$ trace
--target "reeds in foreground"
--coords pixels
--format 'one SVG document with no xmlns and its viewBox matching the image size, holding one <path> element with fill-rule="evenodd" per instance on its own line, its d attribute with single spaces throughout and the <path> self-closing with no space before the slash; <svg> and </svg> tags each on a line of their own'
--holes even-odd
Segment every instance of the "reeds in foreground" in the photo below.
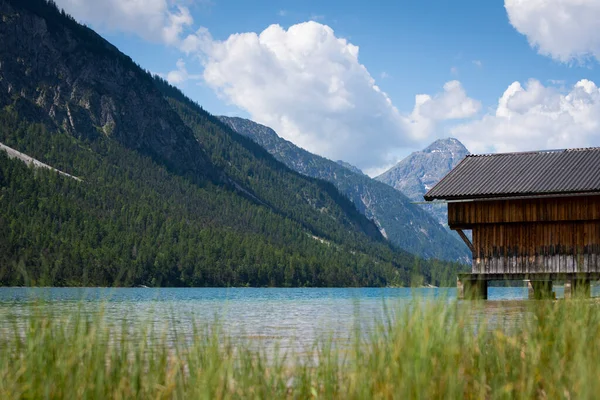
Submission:
<svg viewBox="0 0 600 400">
<path fill-rule="evenodd" d="M 192 336 L 168 336 L 150 327 L 109 324 L 102 316 L 90 317 L 74 311 L 69 315 L 33 314 L 24 320 L 17 320 L 3 331 L 0 340 L 0 398 L 139 399 L 309 398 L 367 399 L 376 398 L 450 398 L 513 398 L 586 399 L 597 398 L 600 391 L 600 307 L 595 301 L 532 302 L 523 317 L 509 327 L 480 317 L 486 313 L 477 303 L 451 303 L 438 301 L 423 303 L 399 310 L 369 333 L 355 332 L 348 343 L 318 341 L 311 350 L 301 354 L 279 354 L 276 349 L 259 349 L 254 345 L 228 339 L 216 325 L 195 329 Z"/>
</svg>

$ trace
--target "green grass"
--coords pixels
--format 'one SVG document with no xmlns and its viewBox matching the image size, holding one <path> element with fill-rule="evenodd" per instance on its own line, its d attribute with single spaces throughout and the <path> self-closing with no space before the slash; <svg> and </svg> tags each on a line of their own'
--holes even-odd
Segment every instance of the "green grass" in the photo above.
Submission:
<svg viewBox="0 0 600 400">
<path fill-rule="evenodd" d="M 147 325 L 110 324 L 105 317 L 75 311 L 62 315 L 54 315 L 45 307 L 32 306 L 31 316 L 12 320 L 0 333 L 0 398 L 129 399 L 209 399 L 232 398 L 270 399 L 277 398 L 399 399 L 512 398 L 585 399 L 597 398 L 600 391 L 600 305 L 593 301 L 531 302 L 523 316 L 513 323 L 494 322 L 487 318 L 482 303 L 437 302 L 421 302 L 393 313 L 393 317 L 379 324 L 368 334 L 355 332 L 349 342 L 319 341 L 308 351 L 296 354 L 282 354 L 275 349 L 260 349 L 255 344 L 228 340 L 216 324 L 195 329 L 192 335 L 174 334 L 176 325 L 165 326 L 164 330 L 151 328 Z"/>
</svg>

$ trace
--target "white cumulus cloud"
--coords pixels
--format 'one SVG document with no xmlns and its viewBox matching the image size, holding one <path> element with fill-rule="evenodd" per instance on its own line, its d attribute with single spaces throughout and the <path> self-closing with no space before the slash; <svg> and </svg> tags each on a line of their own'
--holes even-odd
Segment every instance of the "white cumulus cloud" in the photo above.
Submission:
<svg viewBox="0 0 600 400">
<path fill-rule="evenodd" d="M 59 5 L 76 18 L 97 28 L 132 33 L 148 41 L 159 42 L 173 46 L 192 59 L 200 59 L 204 70 L 202 74 L 190 73 L 184 59 L 179 59 L 174 70 L 162 75 L 174 85 L 201 78 L 225 100 L 248 112 L 253 120 L 271 127 L 283 137 L 308 150 L 332 159 L 344 159 L 370 172 L 394 162 L 406 149 L 424 146 L 434 139 L 440 121 L 468 118 L 477 114 L 482 105 L 468 97 L 459 81 L 446 82 L 441 93 L 430 95 L 416 95 L 413 112 L 399 112 L 386 93 L 381 90 L 365 66 L 359 62 L 359 48 L 343 38 L 337 37 L 329 26 L 313 21 L 298 24 L 285 29 L 278 25 L 271 25 L 259 34 L 253 32 L 234 34 L 224 41 L 214 40 L 208 30 L 202 27 L 190 34 L 194 21 L 183 0 L 56 0 Z M 390 77 L 385 71 L 380 79 Z"/>
<path fill-rule="evenodd" d="M 596 0 L 505 0 L 505 6 L 510 22 L 517 31 L 526 36 L 530 44 L 538 49 L 539 53 L 564 62 L 576 60 L 581 61 L 592 56 L 600 61 L 600 35 L 598 31 L 598 24 L 600 20 L 600 1 Z"/>
<path fill-rule="evenodd" d="M 205 30 L 184 39 L 192 50 L 196 44 L 204 61 L 204 80 L 229 102 L 247 111 L 255 121 L 272 127 L 283 137 L 308 150 L 332 159 L 344 159 L 367 170 L 388 164 L 403 146 L 419 145 L 433 134 L 436 121 L 471 116 L 480 108 L 479 103 L 469 99 L 458 81 L 453 81 L 446 84 L 440 95 L 417 97 L 417 105 L 411 114 L 404 114 L 398 111 L 387 94 L 379 88 L 365 66 L 358 61 L 359 48 L 342 38 L 337 37 L 329 26 L 312 21 L 295 25 L 286 30 L 278 25 L 271 25 L 259 34 L 253 32 L 236 34 L 223 41 L 213 40 Z"/>
<path fill-rule="evenodd" d="M 538 81 L 532 79 L 523 86 L 518 82 L 511 84 L 500 98 L 495 112 L 487 114 L 478 120 L 453 127 L 451 133 L 465 143 L 472 152 L 498 152 L 596 146 L 600 146 L 600 90 L 593 81 L 581 80 L 565 92 L 554 87 L 545 86 Z"/>
<path fill-rule="evenodd" d="M 169 0 L 55 0 L 58 6 L 63 8 L 77 19 L 81 21 L 103 29 L 131 33 L 153 42 L 161 42 L 172 45 L 177 44 L 184 29 L 193 24 L 193 19 L 188 9 L 183 6 L 171 6 Z"/>
<path fill-rule="evenodd" d="M 443 92 L 433 97 L 427 94 L 417 95 L 413 115 L 418 115 L 426 118 L 436 120 L 461 119 L 474 116 L 481 107 L 481 103 L 468 97 L 464 89 L 459 81 L 455 80 L 446 83 L 443 88 Z"/>
<path fill-rule="evenodd" d="M 443 87 L 444 91 L 433 96 L 425 94 L 419 94 L 415 96 L 415 105 L 411 114 L 405 119 L 406 123 L 406 129 L 411 132 L 413 136 L 425 141 L 431 137 L 440 121 L 464 119 L 474 117 L 479 111 L 481 107 L 481 103 L 468 97 L 464 89 L 459 81 L 455 80 L 446 83 Z"/>
</svg>

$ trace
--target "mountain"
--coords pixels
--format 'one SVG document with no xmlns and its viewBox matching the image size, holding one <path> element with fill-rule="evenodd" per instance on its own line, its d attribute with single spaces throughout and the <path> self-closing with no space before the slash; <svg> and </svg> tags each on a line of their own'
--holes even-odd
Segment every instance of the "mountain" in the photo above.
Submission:
<svg viewBox="0 0 600 400">
<path fill-rule="evenodd" d="M 389 245 L 376 225 L 359 212 L 332 184 L 302 175 L 285 167 L 255 142 L 236 133 L 159 77 L 154 77 L 97 34 L 59 10 L 51 0 L 0 0 L 0 140 L 13 154 L 0 151 L 0 285 L 191 286 L 379 286 L 409 283 L 413 276 L 420 276 L 427 282 L 437 283 L 457 269 L 454 264 L 424 261 Z M 22 161 L 33 159 L 47 167 L 34 169 Z"/>
<path fill-rule="evenodd" d="M 452 138 L 438 139 L 422 151 L 414 152 L 390 169 L 374 179 L 389 185 L 402 192 L 414 202 L 424 202 L 423 195 L 438 182 L 470 152 L 465 147 L 459 140 Z M 430 212 L 442 225 L 447 226 L 447 205 L 438 205 L 422 204 L 423 208 Z"/>
<path fill-rule="evenodd" d="M 372 179 L 361 173 L 357 173 L 335 162 L 311 153 L 278 136 L 272 129 L 249 120 L 240 118 L 222 117 L 219 118 L 236 131 L 252 139 L 266 149 L 276 158 L 292 169 L 308 176 L 325 180 L 332 183 L 355 204 L 359 211 L 375 222 L 384 236 L 393 244 L 405 250 L 427 258 L 438 258 L 456 261 L 465 261 L 469 259 L 469 252 L 465 245 L 452 236 L 426 212 L 412 203 L 406 196 L 387 185 Z"/>
<path fill-rule="evenodd" d="M 196 177 L 212 177 L 214 171 L 191 130 L 182 125 L 174 111 L 165 107 L 161 94 L 155 87 L 151 76 L 136 66 L 130 58 L 123 55 L 113 46 L 91 30 L 84 27 L 65 15 L 55 16 L 55 10 L 40 0 L 0 1 L 3 22 L 0 31 L 3 44 L 0 52 L 3 95 L 0 99 L 0 107 L 10 106 L 21 115 L 38 119 L 42 118 L 79 139 L 92 140 L 106 136 L 127 147 L 152 157 L 178 173 Z"/>
</svg>

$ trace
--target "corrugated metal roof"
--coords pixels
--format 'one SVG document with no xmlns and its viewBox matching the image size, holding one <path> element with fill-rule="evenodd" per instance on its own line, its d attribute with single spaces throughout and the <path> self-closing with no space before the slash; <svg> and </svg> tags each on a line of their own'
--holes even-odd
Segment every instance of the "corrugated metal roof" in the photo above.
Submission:
<svg viewBox="0 0 600 400">
<path fill-rule="evenodd" d="M 480 198 L 503 197 L 594 192 L 600 192 L 600 148 L 586 148 L 582 149 L 573 149 L 512 153 L 504 153 L 467 156 L 436 185 L 425 194 L 424 198 L 428 201 L 437 199 L 450 200 Z"/>
</svg>

